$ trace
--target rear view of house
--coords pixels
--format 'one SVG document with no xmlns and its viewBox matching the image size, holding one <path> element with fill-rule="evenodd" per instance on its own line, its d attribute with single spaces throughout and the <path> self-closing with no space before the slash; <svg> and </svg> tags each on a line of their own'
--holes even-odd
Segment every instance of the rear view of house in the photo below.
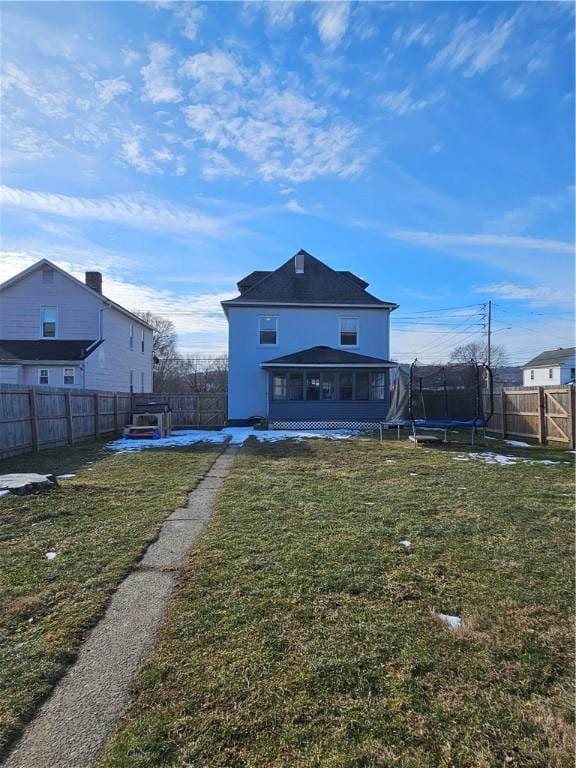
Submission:
<svg viewBox="0 0 576 768">
<path fill-rule="evenodd" d="M 302 250 L 275 271 L 255 271 L 238 282 L 239 296 L 222 304 L 229 322 L 229 377 L 228 420 L 230 424 L 244 424 L 255 418 L 267 419 L 272 428 L 349 426 L 372 424 L 385 418 L 389 403 L 389 371 L 397 365 L 389 360 L 389 315 L 398 305 L 377 298 L 366 290 L 369 284 L 349 271 L 337 271 Z"/>
<path fill-rule="evenodd" d="M 129 311 L 102 295 L 102 275 L 98 272 L 87 272 L 85 284 L 48 260 L 44 259 L 0 285 L 0 383 L 78 388 L 124 392 L 152 392 L 152 328 Z"/>
<path fill-rule="evenodd" d="M 576 373 L 576 348 L 570 347 L 545 351 L 529 361 L 523 367 L 523 386 L 532 386 L 563 385 L 574 381 Z"/>
</svg>

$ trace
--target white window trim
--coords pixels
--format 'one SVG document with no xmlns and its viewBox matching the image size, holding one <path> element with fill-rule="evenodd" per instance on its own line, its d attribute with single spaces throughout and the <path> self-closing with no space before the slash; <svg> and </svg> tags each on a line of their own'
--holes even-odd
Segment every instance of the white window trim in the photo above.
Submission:
<svg viewBox="0 0 576 768">
<path fill-rule="evenodd" d="M 76 383 L 76 371 L 75 367 L 64 367 L 63 370 L 63 385 L 66 386 L 74 386 Z M 68 382 L 68 383 L 65 381 L 66 377 L 66 371 L 71 371 L 72 373 L 72 382 Z"/>
<path fill-rule="evenodd" d="M 279 315 L 273 315 L 267 314 L 265 315 L 258 315 L 257 331 L 257 335 L 258 347 L 264 348 L 279 347 Z M 276 330 L 276 342 L 272 344 L 270 343 L 260 343 L 260 336 L 261 330 L 260 325 L 261 319 L 267 318 L 275 320 Z"/>
<path fill-rule="evenodd" d="M 58 306 L 52 305 L 41 305 L 40 320 L 40 339 L 54 339 L 59 338 L 59 310 Z M 53 337 L 44 335 L 44 309 L 56 309 L 55 334 Z"/>
<path fill-rule="evenodd" d="M 49 386 L 50 378 L 50 370 L 46 368 L 39 368 L 38 371 L 38 384 L 42 386 Z M 46 373 L 47 382 L 46 383 L 42 383 L 40 379 L 41 379 L 41 375 L 44 370 Z"/>
<path fill-rule="evenodd" d="M 340 316 L 338 324 L 338 346 L 344 349 L 357 349 L 360 345 L 360 318 L 357 316 Z M 342 326 L 342 322 L 345 320 L 354 320 L 356 323 L 356 344 L 352 345 L 348 344 L 341 344 Z"/>
</svg>

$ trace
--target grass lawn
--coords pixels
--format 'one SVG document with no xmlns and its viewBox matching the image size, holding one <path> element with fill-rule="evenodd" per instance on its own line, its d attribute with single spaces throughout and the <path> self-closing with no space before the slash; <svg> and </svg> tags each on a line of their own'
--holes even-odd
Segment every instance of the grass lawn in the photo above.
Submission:
<svg viewBox="0 0 576 768">
<path fill-rule="evenodd" d="M 573 467 L 565 463 L 504 466 L 455 460 L 455 451 L 414 449 L 393 441 L 355 440 L 248 444 L 241 452 L 219 498 L 216 516 L 194 550 L 155 651 L 142 668 L 135 684 L 136 699 L 101 758 L 100 768 L 283 768 L 399 766 L 412 768 L 512 766 L 572 767 L 573 591 Z M 573 462 L 569 453 L 537 448 L 515 449 L 491 441 L 490 446 L 510 455 Z M 463 617 L 462 629 L 454 631 L 434 618 L 431 609 Z M 410 539 L 410 554 L 399 542 Z"/>
<path fill-rule="evenodd" d="M 26 721 L 74 659 L 77 648 L 89 629 L 102 614 L 110 594 L 133 567 L 148 543 L 154 539 L 164 518 L 184 500 L 186 491 L 194 486 L 221 449 L 214 446 L 114 454 L 103 450 L 100 443 L 69 448 L 55 449 L 0 461 L 0 474 L 23 471 L 52 472 L 56 474 L 75 473 L 75 478 L 61 481 L 59 489 L 28 497 L 6 496 L 0 498 L 0 708 L 0 755 L 18 734 Z M 45 556 L 51 549 L 57 553 L 55 560 L 48 561 Z"/>
</svg>

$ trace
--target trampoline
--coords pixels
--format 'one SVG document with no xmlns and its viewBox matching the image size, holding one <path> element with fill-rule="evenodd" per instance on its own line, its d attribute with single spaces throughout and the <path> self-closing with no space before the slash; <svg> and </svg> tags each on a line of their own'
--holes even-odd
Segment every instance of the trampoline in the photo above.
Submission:
<svg viewBox="0 0 576 768">
<path fill-rule="evenodd" d="M 409 368 L 399 368 L 386 421 L 380 425 L 380 438 L 384 427 L 397 426 L 399 435 L 401 427 L 412 427 L 414 446 L 418 442 L 417 430 L 443 430 L 446 443 L 448 430 L 470 429 L 473 444 L 476 430 L 485 427 L 492 416 L 493 408 L 492 375 L 489 367 L 472 362 L 463 364 L 450 364 L 438 366 L 420 365 L 416 359 Z"/>
</svg>

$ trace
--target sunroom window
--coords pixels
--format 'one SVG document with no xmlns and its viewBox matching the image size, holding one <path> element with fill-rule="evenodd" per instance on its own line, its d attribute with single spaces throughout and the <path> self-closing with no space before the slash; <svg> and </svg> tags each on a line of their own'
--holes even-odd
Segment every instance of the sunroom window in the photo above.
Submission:
<svg viewBox="0 0 576 768">
<path fill-rule="evenodd" d="M 285 373 L 278 373 L 273 375 L 273 385 L 272 389 L 273 399 L 278 400 L 285 400 L 287 396 L 287 378 Z"/>
<path fill-rule="evenodd" d="M 320 377 L 319 373 L 310 372 L 306 374 L 306 400 L 320 400 Z"/>
<path fill-rule="evenodd" d="M 370 379 L 370 400 L 382 400 L 386 399 L 386 380 L 387 378 L 385 373 L 372 373 Z"/>
<path fill-rule="evenodd" d="M 288 383 L 288 400 L 303 400 L 303 374 L 298 372 L 289 374 Z"/>
</svg>

